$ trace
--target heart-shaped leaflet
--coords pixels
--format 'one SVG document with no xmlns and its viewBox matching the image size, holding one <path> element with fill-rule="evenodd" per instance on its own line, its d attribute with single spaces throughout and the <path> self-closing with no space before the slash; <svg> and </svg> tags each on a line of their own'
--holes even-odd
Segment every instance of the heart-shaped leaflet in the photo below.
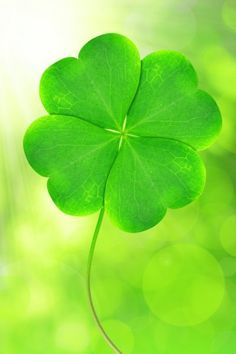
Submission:
<svg viewBox="0 0 236 354">
<path fill-rule="evenodd" d="M 104 336 L 115 352 L 121 353 L 105 332 L 96 314 L 92 300 L 90 285 L 91 266 L 97 237 L 105 210 L 116 225 L 129 232 L 136 232 L 146 230 L 155 225 L 163 218 L 168 208 L 178 208 L 186 205 L 199 197 L 203 190 L 205 181 L 205 169 L 202 161 L 197 152 L 206 148 L 215 140 L 221 128 L 221 116 L 215 101 L 206 93 L 197 88 L 197 76 L 191 64 L 182 54 L 172 51 L 161 51 L 148 55 L 141 61 L 136 47 L 130 40 L 120 34 L 105 34 L 88 42 L 81 50 L 78 58 L 65 58 L 49 67 L 42 76 L 40 87 L 41 100 L 49 115 L 38 119 L 27 130 L 24 140 L 24 149 L 28 160 L 35 171 L 48 178 L 48 191 L 56 205 L 64 212 L 73 215 L 86 215 L 101 210 L 91 246 L 88 264 L 88 287 L 89 297 L 94 316 Z"/>
</svg>

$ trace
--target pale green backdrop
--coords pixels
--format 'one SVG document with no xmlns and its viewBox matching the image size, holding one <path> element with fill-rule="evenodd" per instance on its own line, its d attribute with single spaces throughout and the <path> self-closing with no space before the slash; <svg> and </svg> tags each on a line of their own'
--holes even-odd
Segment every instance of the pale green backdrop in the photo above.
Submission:
<svg viewBox="0 0 236 354">
<path fill-rule="evenodd" d="M 236 352 L 236 199 L 235 191 L 236 175 L 236 6 L 235 0 L 119 0 L 50 0 L 0 0 L 0 354 L 107 354 L 111 353 L 98 332 L 91 315 L 87 301 L 85 287 L 86 261 L 90 242 L 97 215 L 83 218 L 77 218 L 64 215 L 54 206 L 46 190 L 46 180 L 33 172 L 27 163 L 22 150 L 22 138 L 26 128 L 36 118 L 45 113 L 39 99 L 38 88 L 40 76 L 47 66 L 66 56 L 76 56 L 81 46 L 89 39 L 105 32 L 118 32 L 128 36 L 139 46 L 142 56 L 157 49 L 173 49 L 182 51 L 191 61 L 197 70 L 201 87 L 207 91 L 218 101 L 223 117 L 223 130 L 216 144 L 202 155 L 207 167 L 207 184 L 203 195 L 198 201 L 183 209 L 169 211 L 163 222 L 149 231 L 138 234 L 127 234 L 118 229 L 106 218 L 99 237 L 93 272 L 93 290 L 98 311 L 104 325 L 110 335 L 125 354 L 232 354 Z M 175 273 L 162 272 L 163 259 L 167 262 L 177 248 L 178 254 Z M 178 308 L 178 293 L 186 296 L 185 318 L 181 317 L 178 312 L 169 313 L 170 308 Z M 168 282 L 170 291 L 163 293 L 163 289 Z M 192 282 L 185 281 L 192 277 Z"/>
</svg>

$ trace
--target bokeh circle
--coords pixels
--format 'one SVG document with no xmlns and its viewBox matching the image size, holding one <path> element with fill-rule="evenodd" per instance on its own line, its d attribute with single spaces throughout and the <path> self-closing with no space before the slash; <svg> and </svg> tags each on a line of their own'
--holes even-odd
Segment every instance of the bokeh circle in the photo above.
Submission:
<svg viewBox="0 0 236 354">
<path fill-rule="evenodd" d="M 235 235 L 236 221 L 236 214 L 235 214 L 226 219 L 226 220 L 223 224 L 220 231 L 220 237 L 221 243 L 226 252 L 230 255 L 234 257 L 236 257 L 236 239 Z"/>
<path fill-rule="evenodd" d="M 170 324 L 178 326 L 190 326 L 198 324 L 206 320 L 216 312 L 222 301 L 224 294 L 224 277 L 220 266 L 214 257 L 206 250 L 196 245 L 180 243 L 166 247 L 155 254 L 148 264 L 144 274 L 143 283 L 143 290 L 146 301 L 152 312 L 162 320 Z"/>
</svg>

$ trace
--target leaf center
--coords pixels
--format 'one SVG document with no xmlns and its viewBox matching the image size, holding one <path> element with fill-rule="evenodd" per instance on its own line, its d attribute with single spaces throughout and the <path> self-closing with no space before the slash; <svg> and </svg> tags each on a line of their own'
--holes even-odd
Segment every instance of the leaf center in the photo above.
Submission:
<svg viewBox="0 0 236 354">
<path fill-rule="evenodd" d="M 123 143 L 129 136 L 132 137 L 139 137 L 136 135 L 128 133 L 128 130 L 126 128 L 127 121 L 127 117 L 125 117 L 122 127 L 120 130 L 116 130 L 108 128 L 105 128 L 105 130 L 115 134 L 119 134 L 120 135 L 119 148 L 118 147 L 119 151 Z"/>
</svg>

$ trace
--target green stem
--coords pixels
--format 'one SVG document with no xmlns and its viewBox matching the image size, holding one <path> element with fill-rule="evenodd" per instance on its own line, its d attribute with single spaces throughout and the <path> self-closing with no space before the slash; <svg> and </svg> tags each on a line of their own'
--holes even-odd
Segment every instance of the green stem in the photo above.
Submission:
<svg viewBox="0 0 236 354">
<path fill-rule="evenodd" d="M 87 289 L 89 302 L 92 312 L 95 321 L 104 339 L 114 352 L 114 353 L 118 354 L 122 354 L 122 353 L 117 347 L 108 335 L 102 325 L 97 315 L 93 301 L 91 290 L 91 272 L 94 253 L 97 239 L 101 226 L 104 214 L 104 207 L 103 207 L 100 212 L 96 226 L 93 236 L 89 252 L 88 260 L 87 279 Z"/>
</svg>

